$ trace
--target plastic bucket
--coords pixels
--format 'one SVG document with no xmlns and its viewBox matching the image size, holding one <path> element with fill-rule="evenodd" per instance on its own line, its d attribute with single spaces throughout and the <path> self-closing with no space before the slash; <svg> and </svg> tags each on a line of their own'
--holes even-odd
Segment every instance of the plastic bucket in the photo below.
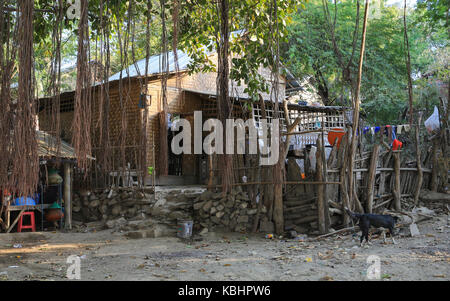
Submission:
<svg viewBox="0 0 450 301">
<path fill-rule="evenodd" d="M 177 228 L 177 236 L 181 238 L 190 238 L 192 235 L 193 221 L 185 220 L 181 220 L 183 221 L 178 221 Z"/>
</svg>

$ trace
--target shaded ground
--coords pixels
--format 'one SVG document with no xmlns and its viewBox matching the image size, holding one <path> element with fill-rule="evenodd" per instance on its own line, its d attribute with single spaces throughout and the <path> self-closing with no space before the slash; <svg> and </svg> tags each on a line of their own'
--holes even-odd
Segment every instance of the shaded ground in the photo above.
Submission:
<svg viewBox="0 0 450 301">
<path fill-rule="evenodd" d="M 233 233 L 210 233 L 203 237 L 187 242 L 174 237 L 166 238 L 127 239 L 122 233 L 113 233 L 109 230 L 80 233 L 24 233 L 0 234 L 0 280 L 67 280 L 66 272 L 69 265 L 66 261 L 69 255 L 81 256 L 81 280 L 321 280 L 366 280 L 367 268 L 372 264 L 367 262 L 368 255 L 376 255 L 380 257 L 381 278 L 387 280 L 449 280 L 450 272 L 449 216 L 442 215 L 434 219 L 419 224 L 421 235 L 417 237 L 398 237 L 394 246 L 389 238 L 384 245 L 381 238 L 372 238 L 373 246 L 359 248 L 357 241 L 358 237 L 351 235 L 336 236 L 318 241 L 306 241 L 275 239 L 269 240 L 264 238 L 264 234 L 248 235 Z"/>
</svg>

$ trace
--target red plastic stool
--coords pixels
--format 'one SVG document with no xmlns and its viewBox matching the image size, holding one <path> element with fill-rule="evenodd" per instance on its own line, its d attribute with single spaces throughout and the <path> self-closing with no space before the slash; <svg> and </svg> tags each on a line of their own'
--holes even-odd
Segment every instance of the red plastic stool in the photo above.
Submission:
<svg viewBox="0 0 450 301">
<path fill-rule="evenodd" d="M 20 217 L 18 225 L 18 232 L 22 232 L 23 229 L 30 229 L 33 231 L 31 232 L 36 232 L 35 221 L 35 216 L 33 211 L 29 211 L 27 212 L 23 212 L 21 216 Z M 31 222 L 31 224 L 29 225 L 23 225 L 23 216 L 26 216 L 24 215 L 30 216 Z"/>
</svg>

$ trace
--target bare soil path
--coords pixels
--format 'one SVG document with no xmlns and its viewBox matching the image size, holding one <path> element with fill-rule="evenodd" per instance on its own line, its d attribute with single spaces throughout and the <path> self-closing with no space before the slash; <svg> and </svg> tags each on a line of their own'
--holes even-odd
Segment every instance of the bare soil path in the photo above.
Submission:
<svg viewBox="0 0 450 301">
<path fill-rule="evenodd" d="M 384 245 L 382 238 L 373 238 L 371 246 L 360 248 L 358 244 L 358 236 L 350 234 L 330 237 L 319 241 L 274 239 L 265 239 L 263 234 L 211 233 L 188 242 L 174 237 L 135 239 L 128 239 L 121 233 L 108 230 L 97 231 L 91 230 L 86 233 L 59 233 L 53 232 L 0 234 L 0 280 L 67 280 L 68 256 L 75 255 L 80 257 L 80 272 L 81 280 L 367 280 L 367 268 L 374 262 L 367 262 L 369 256 L 376 255 L 380 261 L 380 275 L 383 280 L 450 280 L 449 216 L 441 215 L 433 219 L 419 224 L 421 235 L 417 237 L 397 237 L 395 246 L 389 238 Z"/>
</svg>

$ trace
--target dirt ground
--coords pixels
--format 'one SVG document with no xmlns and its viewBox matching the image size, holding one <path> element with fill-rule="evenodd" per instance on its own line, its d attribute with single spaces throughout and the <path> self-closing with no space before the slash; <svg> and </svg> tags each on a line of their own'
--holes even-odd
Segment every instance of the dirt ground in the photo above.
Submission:
<svg viewBox="0 0 450 301">
<path fill-rule="evenodd" d="M 68 256 L 75 255 L 80 257 L 80 280 L 286 280 L 367 280 L 368 268 L 375 263 L 367 260 L 370 255 L 378 255 L 380 266 L 380 279 L 385 280 L 449 280 L 450 274 L 449 215 L 440 215 L 431 220 L 418 224 L 421 235 L 416 237 L 397 237 L 395 246 L 388 237 L 386 245 L 381 237 L 372 236 L 372 246 L 358 247 L 358 234 L 349 233 L 341 236 L 336 236 L 312 242 L 310 238 L 292 240 L 280 238 L 266 239 L 264 234 L 256 234 L 222 233 L 212 232 L 202 237 L 196 236 L 190 241 L 184 241 L 176 237 L 133 239 L 128 239 L 121 233 L 108 230 L 97 231 L 87 229 L 86 233 L 45 232 L 0 234 L 0 280 L 68 280 L 67 271 L 71 263 L 67 263 Z"/>
</svg>

